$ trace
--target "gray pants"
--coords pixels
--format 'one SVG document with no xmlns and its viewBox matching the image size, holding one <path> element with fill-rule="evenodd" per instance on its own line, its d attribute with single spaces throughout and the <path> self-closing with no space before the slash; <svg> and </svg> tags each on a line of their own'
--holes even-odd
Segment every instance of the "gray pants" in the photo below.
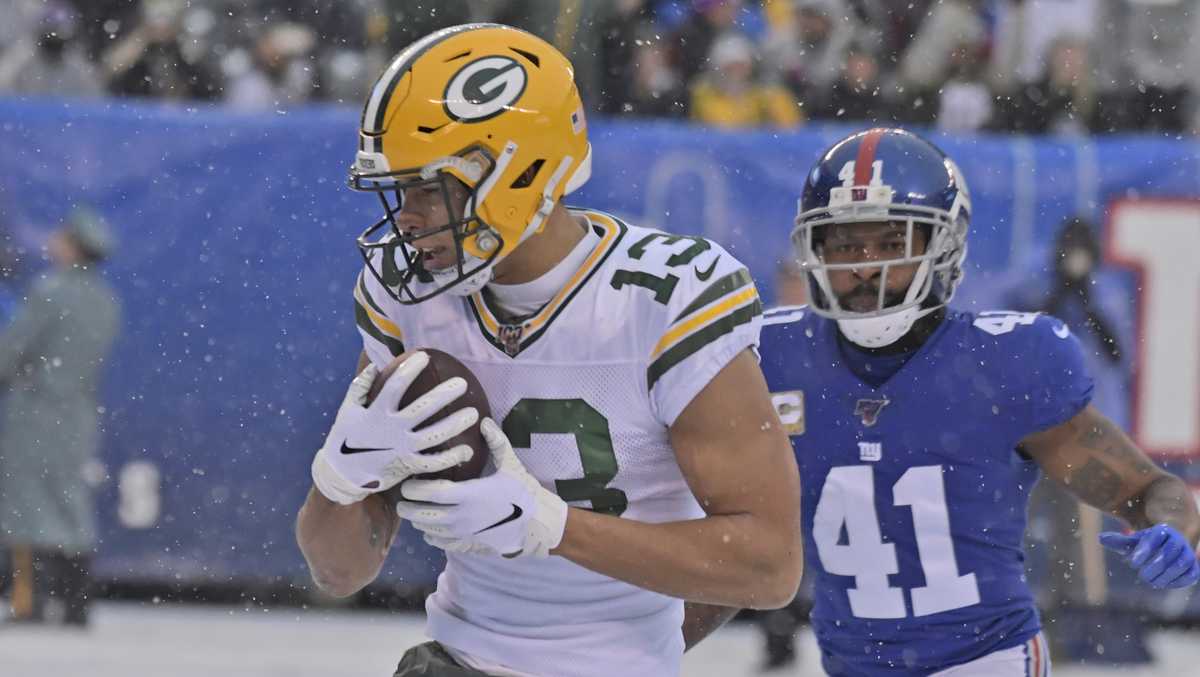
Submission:
<svg viewBox="0 0 1200 677">
<path fill-rule="evenodd" d="M 460 665 L 437 641 L 431 641 L 414 647 L 408 650 L 402 658 L 393 677 L 488 677 L 486 673 Z"/>
</svg>

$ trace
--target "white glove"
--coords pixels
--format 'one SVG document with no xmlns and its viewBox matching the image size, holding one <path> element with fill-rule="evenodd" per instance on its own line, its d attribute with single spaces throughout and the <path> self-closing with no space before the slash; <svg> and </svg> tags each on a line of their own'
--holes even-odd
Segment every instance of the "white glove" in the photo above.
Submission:
<svg viewBox="0 0 1200 677">
<path fill-rule="evenodd" d="M 449 404 L 466 392 L 467 384 L 460 376 L 448 379 L 398 412 L 399 403 L 405 392 L 429 361 L 427 353 L 416 352 L 394 371 L 370 406 L 365 404 L 367 395 L 379 371 L 371 364 L 352 381 L 324 443 L 312 462 L 313 485 L 327 498 L 344 506 L 361 500 L 369 494 L 385 490 L 413 475 L 444 470 L 469 459 L 473 452 L 468 445 L 460 445 L 441 452 L 423 454 L 421 450 L 430 449 L 463 432 L 478 420 L 478 411 L 471 407 L 463 408 L 436 422 L 417 430 L 423 421 Z"/>
<path fill-rule="evenodd" d="M 396 512 L 424 534 L 425 540 L 432 545 L 452 552 L 495 555 L 511 558 L 522 556 L 546 557 L 562 540 L 569 506 L 560 498 L 545 488 L 525 469 L 502 430 L 492 419 L 486 418 L 480 422 L 480 429 L 489 447 L 496 470 L 493 474 L 479 479 L 456 482 L 441 480 L 410 480 L 402 485 L 401 492 L 406 500 L 397 502 Z"/>
</svg>

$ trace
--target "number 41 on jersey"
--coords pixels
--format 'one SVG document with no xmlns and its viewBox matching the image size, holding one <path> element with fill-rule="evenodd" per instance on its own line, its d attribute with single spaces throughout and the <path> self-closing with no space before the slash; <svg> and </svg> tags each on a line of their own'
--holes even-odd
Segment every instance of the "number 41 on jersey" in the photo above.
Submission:
<svg viewBox="0 0 1200 677">
<path fill-rule="evenodd" d="M 854 465 L 830 468 L 814 516 L 813 536 L 822 565 L 831 574 L 854 577 L 855 585 L 847 590 L 852 613 L 859 618 L 905 618 L 907 614 L 902 588 L 889 586 L 888 576 L 899 572 L 896 544 L 883 541 L 876 508 L 873 465 Z M 979 603 L 980 599 L 975 573 L 959 574 L 952 541 L 941 465 L 910 467 L 891 488 L 894 506 L 910 506 L 917 548 L 926 584 L 910 590 L 914 616 L 925 616 Z M 847 543 L 839 543 L 844 526 Z"/>
</svg>

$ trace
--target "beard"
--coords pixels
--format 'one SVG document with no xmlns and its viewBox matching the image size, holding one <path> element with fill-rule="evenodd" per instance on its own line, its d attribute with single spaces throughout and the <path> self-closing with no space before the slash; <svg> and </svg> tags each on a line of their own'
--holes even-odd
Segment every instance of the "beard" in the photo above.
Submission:
<svg viewBox="0 0 1200 677">
<path fill-rule="evenodd" d="M 837 299 L 841 309 L 857 312 L 872 312 L 881 309 L 900 305 L 903 301 L 907 289 L 894 291 L 885 291 L 882 308 L 879 304 L 879 298 L 880 288 L 876 281 L 865 281 L 860 283 L 848 292 L 838 295 Z"/>
</svg>

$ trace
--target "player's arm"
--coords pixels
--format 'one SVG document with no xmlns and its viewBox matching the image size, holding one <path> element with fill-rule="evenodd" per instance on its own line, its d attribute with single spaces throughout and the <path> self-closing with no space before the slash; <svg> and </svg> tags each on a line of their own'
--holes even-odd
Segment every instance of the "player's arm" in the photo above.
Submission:
<svg viewBox="0 0 1200 677">
<path fill-rule="evenodd" d="M 389 503 L 381 495 L 372 495 L 361 501 L 347 506 L 340 505 L 326 498 L 316 488 L 311 488 L 297 518 L 296 537 L 310 570 L 313 580 L 322 591 L 337 597 L 349 596 L 360 590 L 377 577 L 398 530 L 400 521 Z"/>
<path fill-rule="evenodd" d="M 1122 519 L 1136 531 L 1127 535 L 1114 532 L 1100 534 L 1100 543 L 1124 556 L 1143 582 L 1155 588 L 1173 588 L 1194 585 L 1200 578 L 1200 563 L 1197 559 L 1196 548 L 1200 533 L 1200 521 L 1195 500 L 1187 487 L 1180 479 L 1161 470 L 1113 423 L 1089 405 L 1065 423 L 1028 437 L 1020 444 L 1026 453 L 1037 461 L 1046 473 L 1083 501 Z"/>
<path fill-rule="evenodd" d="M 682 632 L 685 643 L 685 651 L 689 650 L 736 616 L 741 609 L 734 607 L 719 606 L 693 602 L 686 602 L 685 607 L 685 615 L 682 627 Z"/>
<path fill-rule="evenodd" d="M 364 397 L 373 379 L 374 369 L 366 370 L 369 362 L 364 354 L 360 357 L 356 376 L 326 441 L 313 463 L 314 484 L 300 509 L 296 524 L 296 538 L 315 583 L 324 591 L 340 598 L 357 592 L 377 577 L 401 522 L 391 503 L 379 494 L 360 489 L 370 479 L 382 490 L 393 486 L 412 474 L 442 470 L 463 461 L 473 452 L 465 446 L 430 454 L 420 453 L 456 435 L 479 419 L 474 409 L 465 409 L 415 431 L 429 413 L 439 410 L 465 392 L 466 382 L 446 381 L 398 413 L 397 406 L 405 390 L 429 359 L 418 351 L 396 370 L 370 405 L 364 405 Z M 351 441 L 351 446 L 377 449 L 345 456 L 337 451 Z M 407 415 L 410 411 L 424 414 Z"/>
<path fill-rule="evenodd" d="M 562 542 L 553 552 L 587 568 L 665 594 L 696 602 L 734 607 L 775 608 L 788 604 L 796 593 L 802 571 L 799 476 L 791 446 L 779 423 L 759 367 L 750 350 L 743 351 L 724 367 L 684 409 L 669 430 L 680 468 L 708 517 L 702 519 L 658 524 L 641 523 L 574 508 L 570 509 Z"/>
<path fill-rule="evenodd" d="M 314 487 L 309 492 L 297 516 L 296 537 L 315 583 L 324 591 L 335 596 L 342 597 L 355 593 L 376 578 L 398 530 L 400 520 L 380 495 L 372 495 L 361 501 L 347 505 L 341 505 L 327 498 Z M 369 363 L 366 353 L 361 353 L 355 373 L 360 373 Z"/>
<path fill-rule="evenodd" d="M 1027 437 L 1021 442 L 1021 449 L 1039 464 L 1044 472 L 1085 503 L 1122 519 L 1135 530 L 1163 523 L 1173 526 L 1193 544 L 1200 540 L 1200 515 L 1190 491 L 1183 481 L 1159 468 L 1109 419 L 1089 405 L 1072 418 L 1059 425 Z"/>
</svg>

